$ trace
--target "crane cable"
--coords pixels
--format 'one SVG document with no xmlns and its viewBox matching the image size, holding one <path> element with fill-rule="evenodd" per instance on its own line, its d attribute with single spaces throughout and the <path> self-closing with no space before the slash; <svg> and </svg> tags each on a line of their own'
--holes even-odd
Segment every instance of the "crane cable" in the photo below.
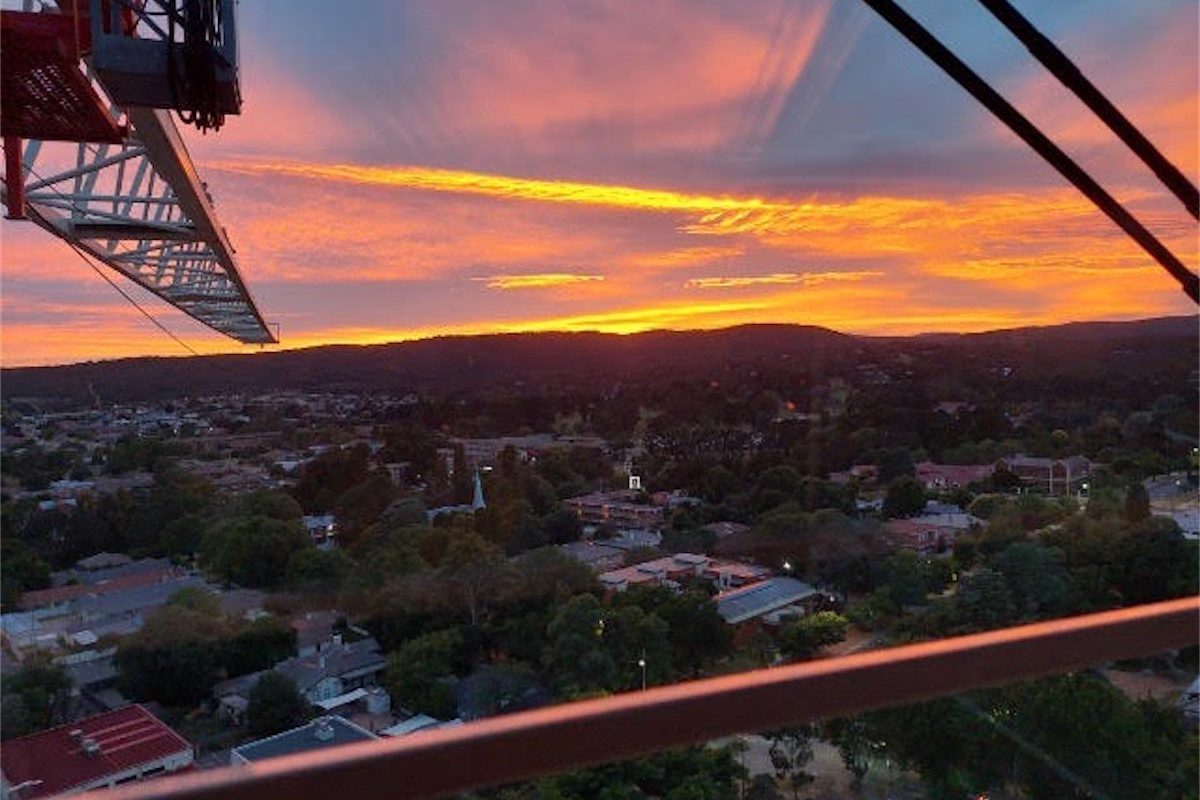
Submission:
<svg viewBox="0 0 1200 800">
<path fill-rule="evenodd" d="M 196 356 L 201 354 L 190 346 L 138 303 L 136 299 L 126 292 L 120 285 L 115 282 L 98 267 L 93 262 L 79 245 L 69 240 L 64 240 L 96 274 L 102 278 L 144 316 L 160 330 L 186 350 L 190 354 Z"/>
<path fill-rule="evenodd" d="M 1132 150 L 1172 193 L 1179 199 L 1194 218 L 1200 219 L 1200 190 L 1148 140 L 1146 136 L 1086 77 L 1061 49 L 1043 34 L 1006 0 L 977 0 L 1018 39 L 1035 58 L 1097 115 L 1124 144 Z"/>
<path fill-rule="evenodd" d="M 1193 302 L 1200 303 L 1200 277 L 1191 271 L 1145 227 L 1060 148 L 994 89 L 893 0 L 863 0 L 897 31 L 906 38 L 937 66 L 985 107 L 1080 191 L 1176 279 Z"/>
<path fill-rule="evenodd" d="M 72 248 L 86 264 L 102 278 L 127 301 L 160 330 L 186 350 L 191 355 L 201 355 L 193 348 L 151 314 L 133 297 L 94 264 L 86 251 L 74 241 L 60 237 Z M 86 213 L 86 209 L 80 207 L 68 196 L 47 184 L 50 189 L 68 202 L 73 209 Z M 25 167 L 28 173 L 39 180 L 44 182 L 44 178 L 31 168 Z"/>
<path fill-rule="evenodd" d="M 222 0 L 182 0 L 182 9 L 179 5 L 180 0 L 166 0 L 167 26 L 167 75 L 174 108 L 184 123 L 194 125 L 203 133 L 221 128 L 226 115 L 221 111 L 218 84 L 214 59 L 216 48 L 222 37 Z M 183 70 L 181 75 L 176 61 L 175 36 L 177 23 L 183 33 L 180 47 Z"/>
</svg>

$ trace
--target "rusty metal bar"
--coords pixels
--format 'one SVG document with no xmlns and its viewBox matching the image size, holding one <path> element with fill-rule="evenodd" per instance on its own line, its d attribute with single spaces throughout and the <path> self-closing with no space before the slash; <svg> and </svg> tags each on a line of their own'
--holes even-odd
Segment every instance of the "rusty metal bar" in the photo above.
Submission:
<svg viewBox="0 0 1200 800">
<path fill-rule="evenodd" d="M 458 727 L 273 759 L 251 765 L 191 774 L 105 790 L 105 800 L 288 800 L 334 797 L 350 792 L 356 800 L 430 797 L 508 783 L 740 733 L 851 714 L 1069 671 L 1118 659 L 1154 654 L 1200 643 L 1200 596 L 1153 604 L 705 680 L 491 718 Z"/>
</svg>

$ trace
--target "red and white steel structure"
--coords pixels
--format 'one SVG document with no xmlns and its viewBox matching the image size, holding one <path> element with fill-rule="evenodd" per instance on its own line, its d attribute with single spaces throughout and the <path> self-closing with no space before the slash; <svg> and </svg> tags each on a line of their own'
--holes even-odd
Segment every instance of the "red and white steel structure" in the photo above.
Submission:
<svg viewBox="0 0 1200 800">
<path fill-rule="evenodd" d="M 244 343 L 265 344 L 277 341 L 244 281 L 236 255 L 168 109 L 170 91 L 143 92 L 129 66 L 143 64 L 151 78 L 163 70 L 153 57 L 121 51 L 116 69 L 95 66 L 105 38 L 127 39 L 153 48 L 156 41 L 167 52 L 165 15 L 181 14 L 171 0 L 61 0 L 57 3 L 25 1 L 21 10 L 0 10 L 3 84 L 4 200 L 10 218 L 27 218 L 212 329 Z M 107 36 L 100 15 L 111 15 Z M 231 22 L 223 33 L 233 48 Z M 232 9 L 232 2 L 216 3 L 216 8 Z M 132 96 L 146 105 L 120 102 Z M 183 34 L 171 29 L 176 43 Z"/>
</svg>

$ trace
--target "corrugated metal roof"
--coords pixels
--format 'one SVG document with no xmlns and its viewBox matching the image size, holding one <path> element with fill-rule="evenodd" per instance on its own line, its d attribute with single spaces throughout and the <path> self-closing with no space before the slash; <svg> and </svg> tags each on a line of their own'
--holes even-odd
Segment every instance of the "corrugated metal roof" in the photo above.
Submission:
<svg viewBox="0 0 1200 800">
<path fill-rule="evenodd" d="M 373 734 L 339 716 L 319 717 L 303 726 L 269 737 L 245 744 L 233 749 L 232 753 L 250 762 L 296 753 L 354 743 L 378 738 Z"/>
<path fill-rule="evenodd" d="M 30 782 L 21 794 L 25 800 L 62 793 L 181 752 L 191 753 L 193 745 L 139 705 L 132 705 L 6 742 L 0 752 L 0 766 L 10 786 Z M 81 731 L 81 737 L 94 741 L 100 750 L 89 756 L 70 733 L 75 730 Z"/>
<path fill-rule="evenodd" d="M 776 577 L 720 594 L 715 598 L 719 612 L 728 624 L 736 624 L 762 615 L 774 610 L 800 601 L 817 593 L 816 589 L 800 580 L 786 577 Z"/>
</svg>

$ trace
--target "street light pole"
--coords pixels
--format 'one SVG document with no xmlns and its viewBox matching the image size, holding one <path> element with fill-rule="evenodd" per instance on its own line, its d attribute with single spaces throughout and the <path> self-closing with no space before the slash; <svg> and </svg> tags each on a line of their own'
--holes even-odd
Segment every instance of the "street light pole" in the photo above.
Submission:
<svg viewBox="0 0 1200 800">
<path fill-rule="evenodd" d="M 641 670 L 642 688 L 643 692 L 647 689 L 647 663 L 644 648 L 638 661 L 638 664 Z"/>
</svg>

